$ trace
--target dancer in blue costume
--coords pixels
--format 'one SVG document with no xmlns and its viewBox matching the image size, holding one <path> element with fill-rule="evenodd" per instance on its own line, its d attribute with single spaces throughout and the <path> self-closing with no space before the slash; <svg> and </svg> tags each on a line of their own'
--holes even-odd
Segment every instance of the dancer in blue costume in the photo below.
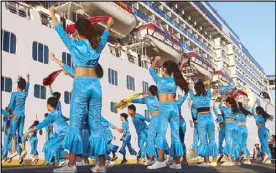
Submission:
<svg viewBox="0 0 276 173">
<path fill-rule="evenodd" d="M 224 95 L 222 99 L 220 105 L 219 103 L 219 108 L 222 114 L 224 114 L 224 118 L 226 127 L 226 143 L 224 148 L 223 151 L 228 157 L 228 161 L 223 163 L 222 166 L 233 166 L 234 164 L 232 160 L 232 156 L 234 159 L 238 159 L 240 155 L 240 148 L 238 142 L 238 128 L 237 117 L 240 113 L 239 109 L 236 102 L 234 98 L 230 97 L 229 96 L 226 100 L 224 99 L 228 96 L 226 95 Z M 222 102 L 226 101 L 226 107 L 222 106 Z"/>
<path fill-rule="evenodd" d="M 183 162 L 184 162 L 188 161 L 186 159 L 186 149 L 185 140 L 186 126 L 186 122 L 183 116 L 182 117 L 181 108 L 182 104 L 184 103 L 187 98 L 188 94 L 185 94 L 181 99 L 177 100 L 176 101 L 177 105 L 178 103 L 179 115 L 179 133 L 181 142 L 183 147 L 183 153 L 184 151 L 183 159 L 182 157 Z"/>
<path fill-rule="evenodd" d="M 122 129 L 116 129 L 121 133 L 123 133 L 123 138 L 122 136 L 121 141 L 123 141 L 122 145 L 119 151 L 123 156 L 123 161 L 122 159 L 121 164 L 127 163 L 127 160 L 125 156 L 126 154 L 126 149 L 124 148 L 128 147 L 129 152 L 131 155 L 135 155 L 138 153 L 132 148 L 131 143 L 131 135 L 129 131 L 129 126 L 128 119 L 127 121 L 128 115 L 125 113 L 121 113 L 120 116 L 120 118 L 122 122 Z"/>
<path fill-rule="evenodd" d="M 58 102 L 57 109 L 55 110 L 60 111 L 62 112 L 60 98 L 61 94 L 58 92 L 54 92 L 52 89 L 51 85 L 49 85 L 50 95 L 53 97 L 57 98 Z"/>
<path fill-rule="evenodd" d="M 255 107 L 258 102 L 258 100 L 257 99 L 252 109 L 252 112 L 256 121 L 256 125 L 258 126 L 258 134 L 259 140 L 261 144 L 261 152 L 265 154 L 264 160 L 261 162 L 264 164 L 270 164 L 271 162 L 271 152 L 268 145 L 269 141 L 268 141 L 269 139 L 268 130 L 265 125 L 266 121 L 268 120 L 272 121 L 273 120 L 273 116 L 268 114 L 264 109 L 263 107 L 259 106 Z"/>
<path fill-rule="evenodd" d="M 216 120 L 219 125 L 219 139 L 218 150 L 220 154 L 220 156 L 218 160 L 218 162 L 222 159 L 224 155 L 223 150 L 223 142 L 225 139 L 225 134 L 226 132 L 224 118 L 224 114 L 219 114 L 214 101 L 213 106 L 213 111 L 216 116 L 217 116 L 217 120 Z"/>
<path fill-rule="evenodd" d="M 205 167 L 212 166 L 217 166 L 216 159 L 218 153 L 217 148 L 217 146 L 215 140 L 215 127 L 212 115 L 210 111 L 210 103 L 212 96 L 211 89 L 210 91 L 210 86 L 207 86 L 207 91 L 206 89 L 203 82 L 201 81 L 197 81 L 194 87 L 196 93 L 195 95 L 192 89 L 190 89 L 190 96 L 193 102 L 193 104 L 197 112 L 197 117 L 199 133 L 200 145 L 199 143 L 197 154 L 200 156 L 204 157 L 204 162 L 200 164 L 197 165 L 199 166 Z M 210 164 L 209 162 L 209 156 L 213 156 L 213 160 Z"/>
<path fill-rule="evenodd" d="M 92 24 L 86 19 L 79 19 L 75 24 L 77 40 L 70 38 L 59 23 L 55 15 L 55 8 L 51 7 L 49 10 L 49 14 L 52 20 L 58 34 L 72 55 L 72 61 L 75 68 L 75 75 L 70 108 L 70 130 L 65 139 L 64 145 L 70 152 L 70 157 L 68 165 L 58 169 L 55 169 L 54 172 L 76 172 L 76 155 L 83 154 L 83 143 L 81 135 L 84 118 L 88 106 L 89 114 L 88 119 L 91 132 L 92 131 L 90 139 L 88 151 L 89 155 L 95 155 L 99 157 L 99 163 L 96 167 L 92 168 L 92 172 L 106 172 L 104 157 L 107 151 L 107 147 L 104 138 L 104 130 L 101 124 L 101 117 L 102 95 L 101 86 L 95 71 L 95 67 L 97 66 L 101 52 L 105 46 L 109 35 L 109 31 L 113 24 L 113 20 L 111 17 L 107 22 L 107 26 L 101 37 L 96 33 Z"/>
<path fill-rule="evenodd" d="M 200 159 L 200 158 L 197 154 L 199 140 L 198 129 L 197 113 L 197 112 L 196 108 L 194 104 L 192 104 L 191 109 L 191 113 L 194 125 L 193 138 L 193 142 L 192 146 L 193 154 L 194 158 L 191 159 L 191 161 L 196 161 Z"/>
<path fill-rule="evenodd" d="M 167 166 L 164 156 L 165 156 L 165 151 L 169 149 L 166 139 L 166 134 L 168 123 L 170 123 L 171 131 L 171 138 L 172 138 L 171 142 L 170 155 L 174 157 L 175 162 L 169 168 L 177 169 L 181 169 L 180 158 L 184 154 L 182 145 L 181 141 L 179 137 L 179 111 L 178 106 L 175 101 L 176 90 L 178 85 L 187 95 L 188 89 L 188 85 L 181 73 L 178 66 L 175 62 L 171 61 L 164 61 L 162 68 L 162 77 L 157 76 L 155 69 L 157 64 L 162 58 L 158 55 L 153 61 L 151 66 L 149 70 L 151 75 L 157 86 L 158 90 L 159 107 L 158 124 L 158 132 L 156 142 L 156 148 L 160 150 L 158 150 L 158 160 L 153 165 L 146 167 L 149 169 L 155 169 L 162 168 Z"/>
<path fill-rule="evenodd" d="M 234 86 L 230 84 L 226 86 L 221 86 L 218 88 L 218 92 L 223 95 L 224 95 L 230 92 L 234 89 Z"/>
<path fill-rule="evenodd" d="M 236 101 L 240 111 L 240 114 L 237 115 L 238 129 L 238 141 L 240 148 L 241 153 L 247 157 L 247 160 L 242 164 L 251 165 L 250 157 L 250 153 L 247 147 L 248 131 L 248 129 L 246 125 L 246 120 L 247 116 L 252 115 L 253 115 L 252 113 L 245 108 L 244 108 L 242 103 L 240 102 L 238 102 L 238 98 L 236 98 Z M 240 165 L 242 160 L 243 160 L 243 155 L 239 160 L 238 165 Z M 247 106 L 247 102 L 245 106 L 246 108 Z"/>
<path fill-rule="evenodd" d="M 29 140 L 31 149 L 30 155 L 31 153 L 33 156 L 32 163 L 37 163 L 39 159 L 38 156 L 37 146 L 38 142 L 37 133 L 35 130 L 34 132 L 30 132 L 32 133 L 26 137 L 25 141 Z M 34 121 L 32 125 L 31 125 L 29 129 L 30 129 L 39 124 L 39 121 Z M 42 135 L 42 130 L 39 130 L 40 135 Z"/>
<path fill-rule="evenodd" d="M 138 163 L 140 158 L 146 159 L 145 144 L 147 140 L 148 130 L 147 124 L 144 122 L 150 122 L 150 119 L 141 115 L 141 114 L 136 113 L 136 107 L 132 104 L 128 106 L 128 113 L 131 117 L 134 127 L 135 127 L 138 139 L 138 145 L 139 149 L 140 149 L 138 153 L 137 159 Z"/>
<path fill-rule="evenodd" d="M 58 100 L 54 97 L 50 97 L 47 101 L 47 108 L 50 113 L 48 115 L 46 119 L 41 122 L 37 125 L 31 128 L 27 131 L 23 137 L 23 140 L 27 137 L 29 133 L 35 132 L 42 129 L 44 127 L 45 127 L 51 123 L 53 123 L 54 130 L 55 136 L 53 139 L 49 140 L 44 144 L 43 151 L 45 154 L 45 160 L 48 162 L 60 162 L 61 159 L 63 159 L 65 153 L 64 152 L 64 148 L 62 144 L 64 140 L 66 135 L 69 131 L 69 126 L 67 122 L 65 121 L 69 120 L 67 118 L 63 116 L 61 112 L 56 110 L 57 104 L 58 104 Z"/>
<path fill-rule="evenodd" d="M 147 142 L 146 141 L 145 151 L 147 155 L 149 158 L 145 164 L 146 165 L 150 165 L 154 164 L 155 160 L 156 158 L 157 160 L 157 151 L 155 147 L 155 142 L 157 134 L 157 117 L 159 108 L 159 104 L 157 96 L 157 86 L 153 85 L 151 85 L 148 89 L 148 96 L 141 98 L 133 99 L 131 103 L 146 104 L 148 110 L 151 116 L 150 123 L 148 127 Z"/>
<path fill-rule="evenodd" d="M 20 158 L 19 156 L 20 163 L 22 162 L 27 153 L 25 149 L 25 142 L 22 142 L 21 140 L 23 136 L 24 125 L 25 121 L 25 104 L 29 89 L 29 82 L 30 76 L 31 75 L 27 74 L 27 82 L 24 78 L 20 77 L 19 78 L 17 84 L 17 92 L 12 92 L 11 94 L 11 98 L 8 107 L 7 111 L 12 113 L 12 114 L 17 116 L 11 117 L 11 125 L 12 145 L 12 151 L 8 158 L 12 158 L 19 154 L 20 154 Z M 18 153 L 17 148 L 17 144 L 20 144 L 18 143 L 22 143 L 22 150 L 24 150 L 20 153 Z"/>
<path fill-rule="evenodd" d="M 8 157 L 8 152 L 11 151 L 11 131 L 10 120 L 9 115 L 11 114 L 7 111 L 3 109 L 1 109 L 1 113 L 3 116 L 3 118 L 2 125 L 3 123 L 2 130 L 4 133 L 4 140 L 3 142 L 4 146 L 2 146 L 2 163 L 6 162 Z"/>
</svg>

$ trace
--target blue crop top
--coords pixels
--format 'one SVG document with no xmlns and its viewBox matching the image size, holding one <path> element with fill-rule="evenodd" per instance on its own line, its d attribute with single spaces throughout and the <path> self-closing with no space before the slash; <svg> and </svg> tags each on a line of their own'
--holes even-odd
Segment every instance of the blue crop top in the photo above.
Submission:
<svg viewBox="0 0 276 173">
<path fill-rule="evenodd" d="M 157 86 L 158 90 L 158 94 L 175 94 L 177 89 L 176 83 L 174 79 L 171 77 L 170 76 L 162 77 L 157 76 L 157 75 L 154 68 L 150 67 L 149 70 L 150 73 Z"/>
<path fill-rule="evenodd" d="M 192 89 L 189 90 L 189 91 L 191 99 L 193 102 L 193 104 L 196 109 L 199 108 L 210 107 L 210 103 L 212 95 L 210 89 L 207 90 L 207 94 L 203 96 L 204 95 L 197 96 L 199 95 L 194 95 L 194 93 Z"/>
<path fill-rule="evenodd" d="M 255 109 L 256 108 L 252 108 L 252 112 L 253 114 L 257 125 L 261 124 L 265 124 L 265 120 L 262 115 L 256 114 Z"/>
<path fill-rule="evenodd" d="M 232 111 L 231 107 L 226 107 L 222 106 L 221 102 L 219 105 L 219 109 L 222 110 L 220 111 L 224 113 L 224 117 L 226 118 L 230 118 L 237 119 L 237 117 L 238 113 L 234 114 Z"/>
<path fill-rule="evenodd" d="M 148 96 L 150 97 L 140 98 L 134 99 L 130 102 L 135 103 L 146 104 L 148 110 L 151 114 L 151 112 L 159 110 L 159 104 L 157 96 Z"/>
<path fill-rule="evenodd" d="M 72 56 L 72 60 L 73 64 L 74 67 L 95 68 L 98 63 L 100 56 L 101 52 L 105 46 L 107 42 L 107 40 L 109 36 L 109 31 L 105 30 L 100 38 L 100 40 L 96 49 L 93 49 L 88 39 L 80 40 L 73 39 L 68 36 L 61 25 L 59 23 L 55 28 L 58 34 L 70 52 Z"/>
</svg>

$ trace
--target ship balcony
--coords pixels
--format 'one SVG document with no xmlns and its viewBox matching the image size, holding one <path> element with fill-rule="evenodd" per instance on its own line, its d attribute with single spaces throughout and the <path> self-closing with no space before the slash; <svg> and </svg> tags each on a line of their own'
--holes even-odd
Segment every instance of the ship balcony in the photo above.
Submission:
<svg viewBox="0 0 276 173">
<path fill-rule="evenodd" d="M 30 20 L 31 18 L 30 10 L 31 6 L 25 3 L 21 2 L 5 2 L 5 6 L 7 10 L 8 10 L 12 13 L 16 14 L 22 17 Z"/>
<path fill-rule="evenodd" d="M 271 90 L 275 90 L 275 84 L 276 82 L 275 75 L 268 75 L 268 81 L 269 87 Z"/>
</svg>

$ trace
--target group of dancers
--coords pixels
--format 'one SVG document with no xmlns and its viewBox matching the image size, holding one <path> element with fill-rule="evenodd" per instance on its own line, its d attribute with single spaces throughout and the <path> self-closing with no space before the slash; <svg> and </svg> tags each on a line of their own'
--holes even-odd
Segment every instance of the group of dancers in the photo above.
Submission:
<svg viewBox="0 0 276 173">
<path fill-rule="evenodd" d="M 261 106 L 253 107 L 251 112 L 246 104 L 238 102 L 237 98 L 232 97 L 228 94 L 232 86 L 221 87 L 211 93 L 210 84 L 205 85 L 203 81 L 197 81 L 194 86 L 186 81 L 181 72 L 188 60 L 184 59 L 180 67 L 173 61 L 165 61 L 162 65 L 162 76 L 158 76 L 155 70 L 162 60 L 160 56 L 155 57 L 150 67 L 149 72 L 156 84 L 149 87 L 147 95 L 131 100 L 133 104 L 127 105 L 128 112 L 120 114 L 121 128 L 117 127 L 104 118 L 101 113 L 102 105 L 102 92 L 99 78 L 103 77 L 103 70 L 98 62 L 109 36 L 109 31 L 113 24 L 113 18 L 108 19 L 105 30 L 100 37 L 87 19 L 79 19 L 75 24 L 74 39 L 68 36 L 55 16 L 55 8 L 49 8 L 49 14 L 55 26 L 55 30 L 72 55 L 73 68 L 63 63 L 52 54 L 50 58 L 61 67 L 65 73 L 74 78 L 70 107 L 70 119 L 63 116 L 59 99 L 61 93 L 51 91 L 52 95 L 47 101 L 47 114 L 42 122 L 34 121 L 33 125 L 23 134 L 25 115 L 25 102 L 28 94 L 29 82 L 29 74 L 26 80 L 20 76 L 18 83 L 17 92 L 12 92 L 10 102 L 6 109 L 1 111 L 5 120 L 3 129 L 5 133 L 2 159 L 11 159 L 18 154 L 20 160 L 26 156 L 25 143 L 29 139 L 31 146 L 31 154 L 33 154 L 33 162 L 38 162 L 37 141 L 37 133 L 42 134 L 41 129 L 46 127 L 48 141 L 42 146 L 46 161 L 50 163 L 59 162 L 67 162 L 60 168 L 54 169 L 54 172 L 76 172 L 81 160 L 89 165 L 88 157 L 96 159 L 97 165 L 90 170 L 94 172 L 106 172 L 106 161 L 113 161 L 118 158 L 116 154 L 118 150 L 123 156 L 122 164 L 127 162 L 126 155 L 126 146 L 131 155 L 135 155 L 140 159 L 144 159 L 148 169 L 158 169 L 168 166 L 173 169 L 181 169 L 181 162 L 186 160 L 186 148 L 184 143 L 186 128 L 185 120 L 181 111 L 181 106 L 189 96 L 192 101 L 191 115 L 194 123 L 194 131 L 193 150 L 196 156 L 204 157 L 204 161 L 197 166 L 217 166 L 217 156 L 225 154 L 229 159 L 221 165 L 230 166 L 241 162 L 244 154 L 248 158 L 243 164 L 251 164 L 248 150 L 246 146 L 247 136 L 246 117 L 252 114 L 255 117 L 262 151 L 266 154 L 263 163 L 270 163 L 271 154 L 268 145 L 268 134 L 265 124 L 266 120 L 272 120 L 272 116 L 268 114 Z M 222 95 L 221 102 L 218 107 L 220 114 L 214 103 L 213 109 L 220 127 L 219 136 L 219 148 L 215 141 L 215 125 L 210 106 L 212 99 L 214 95 Z M 139 149 L 138 153 L 131 147 L 131 136 L 128 119 L 129 115 L 136 130 Z M 122 148 L 112 144 L 112 129 L 122 133 Z M 146 117 L 136 112 L 135 104 L 146 104 L 151 118 Z M 166 133 L 169 123 L 171 130 L 171 146 L 167 144 Z M 177 87 L 183 91 L 183 96 L 180 100 L 175 100 Z M 166 154 L 173 158 L 168 164 L 166 160 Z M 225 140 L 225 146 L 222 148 L 223 140 Z M 128 104 L 127 100 L 121 101 Z M 194 161 L 199 158 L 195 156 Z"/>
</svg>

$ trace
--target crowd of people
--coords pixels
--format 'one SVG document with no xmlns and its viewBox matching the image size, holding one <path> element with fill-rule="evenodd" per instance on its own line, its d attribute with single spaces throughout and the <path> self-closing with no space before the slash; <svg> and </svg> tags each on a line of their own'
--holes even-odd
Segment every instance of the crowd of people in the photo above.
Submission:
<svg viewBox="0 0 276 173">
<path fill-rule="evenodd" d="M 102 92 L 99 78 L 103 77 L 103 69 L 98 62 L 109 36 L 109 31 L 113 24 L 112 17 L 107 21 L 106 28 L 101 36 L 97 35 L 92 25 L 87 19 L 79 19 L 75 24 L 75 40 L 68 36 L 56 18 L 53 6 L 49 11 L 50 16 L 55 26 L 55 30 L 72 55 L 74 69 L 63 63 L 51 53 L 51 59 L 59 65 L 69 76 L 74 78 L 70 108 L 70 118 L 63 117 L 60 100 L 60 93 L 52 91 L 50 86 L 51 97 L 47 99 L 47 112 L 42 122 L 35 121 L 24 135 L 25 105 L 28 93 L 30 75 L 26 79 L 19 77 L 17 91 L 12 93 L 10 103 L 2 112 L 3 116 L 4 146 L 2 146 L 2 160 L 6 161 L 18 155 L 21 162 L 26 155 L 26 141 L 29 140 L 34 163 L 38 162 L 37 142 L 37 132 L 42 135 L 41 129 L 46 128 L 47 140 L 43 147 L 43 151 L 47 164 L 60 162 L 63 166 L 54 170 L 54 172 L 77 172 L 77 166 L 90 164 L 88 158 L 93 158 L 98 164 L 92 168 L 92 172 L 107 172 L 106 165 L 118 158 L 117 151 L 123 155 L 122 165 L 127 162 L 126 153 L 126 146 L 131 155 L 137 156 L 137 160 L 143 160 L 148 169 L 158 169 L 168 166 L 173 169 L 182 169 L 181 163 L 186 161 L 186 151 L 185 140 L 186 124 L 184 116 L 192 116 L 194 127 L 193 150 L 195 157 L 191 160 L 195 162 L 201 157 L 205 158 L 203 162 L 197 165 L 204 167 L 215 166 L 222 157 L 227 156 L 226 162 L 222 163 L 222 166 L 230 166 L 244 164 L 251 164 L 247 143 L 248 130 L 246 126 L 247 115 L 255 118 L 258 129 L 258 133 L 264 158 L 262 162 L 266 164 L 271 163 L 271 153 L 269 149 L 268 134 L 265 124 L 267 120 L 271 120 L 274 118 L 266 112 L 263 107 L 254 105 L 250 111 L 247 103 L 238 102 L 238 98 L 228 93 L 233 89 L 233 85 L 219 87 L 211 92 L 210 83 L 205 83 L 200 80 L 193 85 L 185 80 L 181 72 L 189 60 L 185 59 L 179 67 L 176 62 L 169 60 L 162 63 L 162 76 L 158 76 L 155 69 L 162 60 L 161 56 L 156 56 L 152 62 L 149 72 L 156 84 L 149 87 L 147 95 L 131 100 L 132 104 L 128 105 L 126 113 L 120 113 L 121 127 L 116 127 L 102 116 Z M 137 153 L 131 146 L 131 133 L 129 129 L 129 115 L 136 130 L 139 150 Z M 192 101 L 191 115 L 182 115 L 181 106 L 189 95 Z M 112 144 L 112 129 L 122 133 L 122 148 Z M 152 118 L 148 118 L 136 112 L 135 104 L 145 104 Z M 215 140 L 215 122 L 211 113 L 211 107 L 216 115 L 220 127 L 218 146 Z M 167 144 L 166 134 L 169 123 L 171 130 L 171 146 Z M 220 95 L 222 98 L 217 108 L 215 103 L 211 106 L 212 98 Z M 183 91 L 183 96 L 180 100 L 175 100 L 177 87 Z M 173 158 L 167 163 L 166 156 Z M 129 103 L 126 99 L 121 103 Z M 242 162 L 245 156 L 247 161 Z M 222 145 L 225 140 L 225 146 Z"/>
</svg>

